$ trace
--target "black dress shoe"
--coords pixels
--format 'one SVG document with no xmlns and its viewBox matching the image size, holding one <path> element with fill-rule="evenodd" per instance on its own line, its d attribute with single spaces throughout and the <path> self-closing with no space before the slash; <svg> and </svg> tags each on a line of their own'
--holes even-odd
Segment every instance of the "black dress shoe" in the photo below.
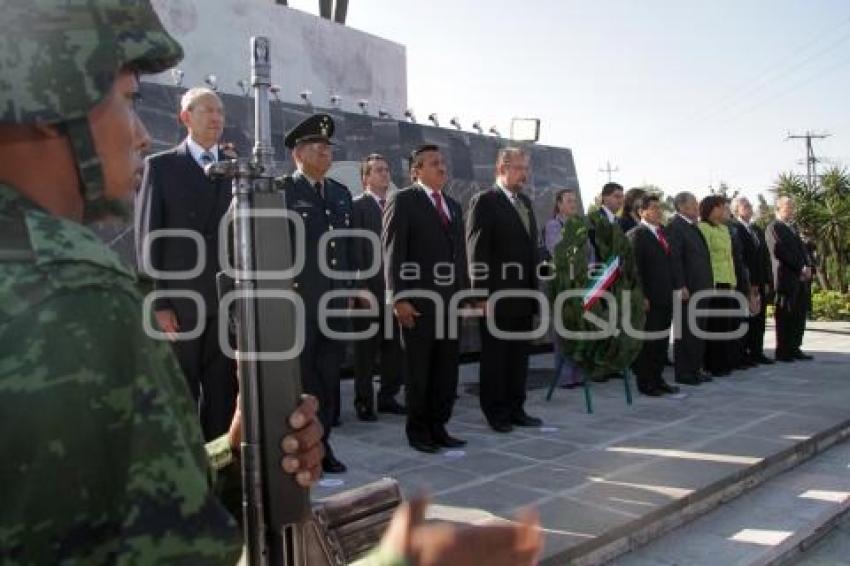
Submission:
<svg viewBox="0 0 850 566">
<path fill-rule="evenodd" d="M 347 472 L 347 467 L 334 456 L 333 453 L 328 453 L 322 460 L 322 466 L 323 472 L 333 474 L 339 474 Z"/>
<path fill-rule="evenodd" d="M 638 387 L 638 391 L 642 394 L 646 396 L 655 397 L 659 397 L 663 395 L 661 391 L 655 388 L 649 387 Z"/>
<path fill-rule="evenodd" d="M 768 358 L 763 354 L 760 354 L 762 355 L 757 356 L 752 360 L 756 362 L 756 363 L 764 365 L 770 365 L 774 363 L 774 361 Z"/>
<path fill-rule="evenodd" d="M 434 443 L 438 446 L 448 448 L 457 448 L 465 446 L 467 443 L 466 441 L 449 435 L 446 431 L 431 435 L 434 437 Z"/>
<path fill-rule="evenodd" d="M 432 454 L 439 452 L 439 446 L 431 441 L 429 440 L 421 440 L 409 439 L 409 445 L 416 450 L 423 453 Z"/>
<path fill-rule="evenodd" d="M 713 381 L 713 377 L 707 373 L 704 373 L 700 372 L 697 377 L 700 381 L 705 383 L 706 382 L 711 382 Z"/>
<path fill-rule="evenodd" d="M 540 427 L 543 423 L 542 419 L 523 413 L 523 414 L 512 417 L 510 421 L 512 425 L 523 427 Z"/>
<path fill-rule="evenodd" d="M 657 385 L 657 389 L 663 393 L 668 394 L 672 394 L 679 393 L 680 390 L 679 387 L 670 385 L 663 381 Z"/>
<path fill-rule="evenodd" d="M 490 422 L 490 427 L 495 431 L 501 433 L 509 433 L 513 431 L 513 425 L 507 422 Z"/>
<path fill-rule="evenodd" d="M 684 375 L 675 378 L 675 382 L 680 384 L 692 386 L 699 386 L 702 381 L 700 378 L 694 375 Z"/>
<path fill-rule="evenodd" d="M 355 408 L 356 414 L 358 419 L 365 422 L 374 422 L 378 420 L 378 419 L 372 408 L 364 404 L 357 403 L 359 404 L 355 404 Z"/>
<path fill-rule="evenodd" d="M 405 406 L 401 404 L 393 398 L 391 398 L 384 400 L 378 400 L 378 413 L 386 413 L 400 415 L 406 415 L 407 411 Z"/>
<path fill-rule="evenodd" d="M 730 375 L 731 371 L 729 370 L 714 370 L 710 371 L 711 376 L 716 377 L 725 377 Z"/>
<path fill-rule="evenodd" d="M 805 361 L 812 360 L 815 358 L 813 356 L 806 354 L 799 350 L 793 354 L 793 358 L 797 360 L 801 360 Z"/>
<path fill-rule="evenodd" d="M 788 363 L 796 361 L 796 358 L 792 356 L 782 355 L 776 355 L 775 357 L 775 361 L 783 362 Z"/>
</svg>

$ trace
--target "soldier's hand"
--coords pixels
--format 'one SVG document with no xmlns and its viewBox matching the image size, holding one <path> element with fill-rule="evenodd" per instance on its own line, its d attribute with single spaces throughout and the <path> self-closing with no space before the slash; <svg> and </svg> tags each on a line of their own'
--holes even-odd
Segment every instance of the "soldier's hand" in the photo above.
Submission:
<svg viewBox="0 0 850 566">
<path fill-rule="evenodd" d="M 403 327 L 408 328 L 413 328 L 415 325 L 415 319 L 421 315 L 409 301 L 402 300 L 395 303 L 394 310 L 395 315 Z"/>
<path fill-rule="evenodd" d="M 519 514 L 517 521 L 510 523 L 483 525 L 458 525 L 446 523 L 423 524 L 423 517 L 427 502 L 421 498 L 403 503 L 395 514 L 381 543 L 383 547 L 419 566 L 462 566 L 481 563 L 486 559 L 487 566 L 530 566 L 537 563 L 543 546 L 543 539 L 537 515 L 532 511 L 525 511 Z"/>
<path fill-rule="evenodd" d="M 308 487 L 321 476 L 321 461 L 324 455 L 324 448 L 322 442 L 323 430 L 317 416 L 318 402 L 315 397 L 303 394 L 301 403 L 289 418 L 289 424 L 295 431 L 291 434 L 286 436 L 280 443 L 285 455 L 281 463 L 282 468 L 288 473 L 294 474 L 298 483 L 304 487 Z"/>
<path fill-rule="evenodd" d="M 175 312 L 170 309 L 156 310 L 155 313 L 156 321 L 162 332 L 166 334 L 169 341 L 173 342 L 177 339 L 175 334 L 179 332 L 180 328 Z"/>
</svg>

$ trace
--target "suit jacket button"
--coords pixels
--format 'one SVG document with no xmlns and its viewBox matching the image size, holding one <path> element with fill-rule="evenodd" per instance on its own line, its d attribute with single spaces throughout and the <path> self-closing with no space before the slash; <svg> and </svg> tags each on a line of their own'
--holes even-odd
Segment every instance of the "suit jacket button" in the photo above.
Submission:
<svg viewBox="0 0 850 566">
<path fill-rule="evenodd" d="M 331 241 L 329 245 L 330 245 L 331 248 L 335 248 L 335 241 Z"/>
<path fill-rule="evenodd" d="M 337 264 L 337 260 L 334 258 L 332 259 L 331 260 L 331 265 L 335 266 Z"/>
<path fill-rule="evenodd" d="M 297 290 L 299 286 L 298 282 L 294 282 L 292 285 L 292 288 L 295 290 Z"/>
</svg>

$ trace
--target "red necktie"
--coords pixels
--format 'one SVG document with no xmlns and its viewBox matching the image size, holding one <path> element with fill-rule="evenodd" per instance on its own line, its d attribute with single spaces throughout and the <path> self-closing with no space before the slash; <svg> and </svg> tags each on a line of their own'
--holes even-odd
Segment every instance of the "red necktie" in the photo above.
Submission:
<svg viewBox="0 0 850 566">
<path fill-rule="evenodd" d="M 442 201 L 442 197 L 440 192 L 433 191 L 433 197 L 434 201 L 438 215 L 444 227 L 448 227 L 450 221 L 446 213 L 443 208 Z"/>
<path fill-rule="evenodd" d="M 663 229 L 659 226 L 657 229 L 657 235 L 659 242 L 664 250 L 665 254 L 668 255 L 670 254 L 670 246 L 665 236 Z"/>
</svg>

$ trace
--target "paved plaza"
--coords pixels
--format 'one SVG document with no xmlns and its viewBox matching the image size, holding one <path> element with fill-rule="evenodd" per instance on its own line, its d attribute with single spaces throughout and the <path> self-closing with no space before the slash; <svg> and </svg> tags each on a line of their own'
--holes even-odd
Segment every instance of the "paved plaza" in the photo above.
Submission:
<svg viewBox="0 0 850 566">
<path fill-rule="evenodd" d="M 468 392 L 477 380 L 478 364 L 463 365 L 459 397 L 449 431 L 469 441 L 464 450 L 424 456 L 407 446 L 402 418 L 383 414 L 378 423 L 361 423 L 353 416 L 351 380 L 343 383 L 343 425 L 334 431 L 334 450 L 351 471 L 341 476 L 329 476 L 312 493 L 316 499 L 388 476 L 397 479 L 407 495 L 427 491 L 434 500 L 433 516 L 457 521 L 476 522 L 498 517 L 510 518 L 516 509 L 530 505 L 538 507 L 547 536 L 545 554 L 554 564 L 565 550 L 643 518 L 720 481 L 743 471 L 821 432 L 850 424 L 850 323 L 810 323 L 803 348 L 816 356 L 814 361 L 760 366 L 696 387 L 683 387 L 683 398 L 648 398 L 636 394 L 633 406 L 626 405 L 622 380 L 593 385 L 594 414 L 586 414 L 581 390 L 557 390 L 551 402 L 545 401 L 545 388 L 529 390 L 527 412 L 545 419 L 544 428 L 518 429 L 506 435 L 490 431 L 479 409 L 477 397 Z M 552 368 L 551 354 L 534 355 L 531 368 Z M 765 343 L 775 343 L 770 328 Z M 672 382 L 671 367 L 665 376 Z"/>
</svg>

